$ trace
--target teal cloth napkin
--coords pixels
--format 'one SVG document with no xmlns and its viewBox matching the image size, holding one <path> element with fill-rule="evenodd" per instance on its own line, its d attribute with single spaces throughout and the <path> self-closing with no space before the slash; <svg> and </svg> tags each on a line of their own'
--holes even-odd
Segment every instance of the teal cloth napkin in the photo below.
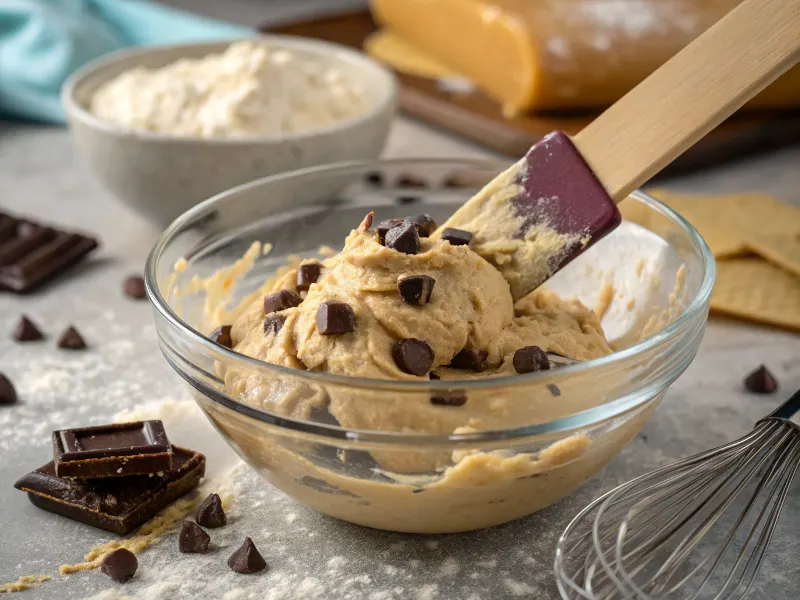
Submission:
<svg viewBox="0 0 800 600">
<path fill-rule="evenodd" d="M 65 120 L 59 97 L 61 86 L 69 75 L 84 64 L 108 52 L 130 46 L 231 39 L 252 34 L 253 30 L 240 26 L 204 18 L 143 0 L 1 0 L 0 5 L 0 116 L 24 118 L 62 124 Z"/>
</svg>

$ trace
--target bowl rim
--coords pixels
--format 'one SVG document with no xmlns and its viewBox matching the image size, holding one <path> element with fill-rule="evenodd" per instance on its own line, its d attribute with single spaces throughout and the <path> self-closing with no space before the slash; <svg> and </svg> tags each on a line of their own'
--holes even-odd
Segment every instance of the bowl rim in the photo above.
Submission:
<svg viewBox="0 0 800 600">
<path fill-rule="evenodd" d="M 547 371 L 493 378 L 465 380 L 402 381 L 354 377 L 314 371 L 304 371 L 270 363 L 237 353 L 212 341 L 183 321 L 169 306 L 158 288 L 156 266 L 161 254 L 175 233 L 212 210 L 215 203 L 230 196 L 286 179 L 329 174 L 348 169 L 359 169 L 366 172 L 385 167 L 401 167 L 410 163 L 423 163 L 427 166 L 459 164 L 468 169 L 505 169 L 507 164 L 491 159 L 432 158 L 405 158 L 349 161 L 295 170 L 257 179 L 217 194 L 192 208 L 176 219 L 162 234 L 146 259 L 144 276 L 148 297 L 160 314 L 194 344 L 200 344 L 205 350 L 219 354 L 226 360 L 273 371 L 278 375 L 295 377 L 302 381 L 376 390 L 380 389 L 410 393 L 454 389 L 475 390 L 500 387 L 507 388 L 522 386 L 552 378 L 552 372 Z M 604 356 L 558 368 L 558 375 L 583 373 L 592 369 L 613 366 L 676 338 L 690 329 L 697 316 L 704 311 L 709 302 L 716 275 L 715 260 L 708 245 L 696 229 L 676 211 L 644 192 L 637 190 L 630 195 L 665 216 L 685 231 L 701 260 L 704 276 L 696 293 L 676 320 L 654 334 L 628 347 Z M 299 419 L 285 417 L 252 407 L 226 395 L 224 405 L 243 414 L 283 427 L 299 429 L 311 433 L 350 439 L 381 441 L 391 438 L 393 443 L 415 439 L 459 441 L 481 440 L 486 433 L 437 435 L 353 430 Z M 492 431 L 506 439 L 572 430 L 620 415 L 658 394 L 656 389 L 643 388 L 588 409 L 547 422 L 514 429 Z"/>
<path fill-rule="evenodd" d="M 397 103 L 398 89 L 397 78 L 392 72 L 377 61 L 364 54 L 346 46 L 323 40 L 278 34 L 255 33 L 251 36 L 239 37 L 213 41 L 153 45 L 125 48 L 113 51 L 91 61 L 75 71 L 66 80 L 61 91 L 61 102 L 69 119 L 74 119 L 89 127 L 114 136 L 135 138 L 156 143 L 240 145 L 266 143 L 273 144 L 310 139 L 318 136 L 341 133 L 393 110 Z M 381 90 L 381 97 L 367 112 L 340 120 L 327 125 L 283 135 L 198 137 L 128 128 L 94 115 L 79 102 L 76 95 L 85 82 L 99 71 L 129 60 L 153 54 L 177 54 L 167 60 L 166 65 L 182 58 L 181 51 L 206 49 L 208 54 L 221 52 L 232 43 L 246 40 L 319 54 L 334 55 L 336 60 L 370 71 L 383 80 L 375 89 Z M 102 78 L 104 83 L 128 69 L 135 68 L 137 64 L 130 64 Z"/>
</svg>

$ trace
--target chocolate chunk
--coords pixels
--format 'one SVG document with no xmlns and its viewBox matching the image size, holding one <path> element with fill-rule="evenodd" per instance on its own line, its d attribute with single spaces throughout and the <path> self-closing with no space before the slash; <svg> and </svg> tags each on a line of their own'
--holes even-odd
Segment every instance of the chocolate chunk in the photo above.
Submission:
<svg viewBox="0 0 800 600">
<path fill-rule="evenodd" d="M 0 212 L 0 290 L 7 290 L 18 293 L 26 293 L 54 279 L 82 259 L 98 246 L 97 240 L 89 237 L 44 226 L 31 221 L 19 219 Z"/>
<path fill-rule="evenodd" d="M 274 333 L 277 334 L 282 328 L 285 323 L 286 319 L 285 315 L 274 314 L 270 314 L 265 317 L 264 324 L 264 334 L 267 335 L 270 333 Z"/>
<path fill-rule="evenodd" d="M 438 392 L 434 395 L 431 396 L 430 401 L 432 405 L 447 406 L 463 406 L 467 401 L 466 393 L 462 390 L 447 390 L 442 392 Z"/>
<path fill-rule="evenodd" d="M 56 476 L 63 478 L 77 478 L 82 479 L 124 476 L 142 474 L 153 474 L 169 471 L 172 466 L 172 450 L 161 420 L 153 420 L 60 430 L 52 432 L 52 441 Z"/>
<path fill-rule="evenodd" d="M 422 199 L 418 196 L 406 195 L 401 195 L 396 197 L 396 202 L 401 205 L 406 205 L 415 203 L 420 201 Z"/>
<path fill-rule="evenodd" d="M 558 397 L 562 394 L 561 393 L 560 389 L 554 384 L 547 384 L 548 389 L 554 397 Z"/>
<path fill-rule="evenodd" d="M 216 528 L 221 527 L 227 524 L 226 516 L 222 504 L 221 500 L 218 494 L 212 493 L 201 503 L 196 512 L 196 520 L 199 525 L 210 528 Z"/>
<path fill-rule="evenodd" d="M 488 352 L 472 348 L 464 348 L 453 358 L 449 366 L 455 368 L 483 372 L 488 368 L 487 360 L 488 356 Z"/>
<path fill-rule="evenodd" d="M 418 216 L 409 217 L 405 220 L 414 224 L 420 237 L 425 238 L 429 237 L 437 228 L 437 224 L 431 216 L 427 214 L 417 215 Z"/>
<path fill-rule="evenodd" d="M 457 246 L 464 245 L 468 245 L 472 242 L 473 235 L 472 233 L 462 230 L 454 228 L 445 228 L 442 233 L 441 238 L 444 240 L 449 241 L 451 245 Z"/>
<path fill-rule="evenodd" d="M 146 298 L 146 291 L 144 279 L 140 276 L 130 276 L 125 279 L 123 283 L 123 291 L 126 296 L 135 299 L 142 299 Z"/>
<path fill-rule="evenodd" d="M 431 371 L 429 374 L 429 379 L 432 380 L 441 380 L 441 377 L 437 374 L 435 372 Z"/>
<path fill-rule="evenodd" d="M 205 553 L 208 549 L 210 541 L 210 535 L 194 522 L 190 520 L 184 520 L 179 535 L 179 551 L 183 553 Z"/>
<path fill-rule="evenodd" d="M 526 346 L 516 351 L 513 357 L 513 365 L 517 373 L 522 374 L 550 369 L 550 363 L 545 352 L 539 346 Z"/>
<path fill-rule="evenodd" d="M 265 314 L 282 311 L 292 307 L 295 307 L 302 303 L 302 298 L 290 290 L 283 289 L 277 292 L 269 294 L 264 298 L 264 310 Z"/>
<path fill-rule="evenodd" d="M 364 177 L 364 180 L 371 185 L 378 187 L 383 186 L 384 182 L 384 178 L 381 172 L 375 171 L 367 173 Z"/>
<path fill-rule="evenodd" d="M 16 391 L 10 380 L 2 373 L 0 373 L 0 405 L 16 403 L 17 399 Z"/>
<path fill-rule="evenodd" d="M 136 557 L 132 552 L 125 548 L 118 548 L 105 555 L 101 563 L 100 568 L 102 572 L 117 582 L 124 582 L 130 579 L 136 573 L 138 566 L 138 561 Z"/>
<path fill-rule="evenodd" d="M 18 341 L 22 342 L 42 340 L 44 336 L 35 324 L 26 316 L 22 315 L 13 332 L 13 338 Z"/>
<path fill-rule="evenodd" d="M 401 297 L 407 304 L 423 306 L 429 302 L 435 285 L 435 280 L 429 276 L 423 275 L 414 275 L 399 278 L 397 283 L 399 292 Z"/>
<path fill-rule="evenodd" d="M 434 352 L 430 346 L 425 342 L 421 340 L 413 338 L 408 338 L 395 343 L 392 349 L 392 356 L 399 369 L 406 373 L 418 376 L 423 376 L 429 372 L 434 361 Z"/>
<path fill-rule="evenodd" d="M 773 374 L 763 364 L 759 368 L 749 374 L 744 380 L 744 387 L 750 392 L 758 394 L 771 394 L 777 391 L 779 386 L 777 381 Z"/>
<path fill-rule="evenodd" d="M 412 255 L 418 254 L 420 247 L 420 239 L 416 227 L 408 221 L 404 221 L 403 223 L 391 229 L 386 233 L 385 240 L 385 246 L 405 254 Z"/>
<path fill-rule="evenodd" d="M 312 284 L 317 282 L 321 273 L 321 265 L 318 263 L 307 263 L 301 265 L 298 269 L 296 281 L 296 286 L 298 291 L 308 291 L 311 285 Z"/>
<path fill-rule="evenodd" d="M 408 188 L 424 188 L 428 186 L 427 181 L 419 176 L 409 173 L 404 173 L 397 178 L 395 184 L 397 187 Z"/>
<path fill-rule="evenodd" d="M 244 542 L 228 559 L 228 566 L 234 571 L 241 574 L 250 574 L 262 571 L 267 568 L 267 564 L 265 560 L 259 552 L 251 539 L 247 537 Z"/>
<path fill-rule="evenodd" d="M 350 305 L 342 302 L 332 301 L 326 301 L 321 304 L 317 312 L 316 320 L 317 330 L 323 335 L 334 335 L 346 333 L 354 331 L 355 327 L 355 313 Z"/>
<path fill-rule="evenodd" d="M 220 345 L 230 349 L 234 346 L 231 337 L 231 325 L 222 325 L 213 331 L 209 336 L 211 340 Z"/>
<path fill-rule="evenodd" d="M 381 222 L 377 225 L 377 229 L 379 236 L 380 241 L 382 245 L 385 245 L 385 236 L 389 230 L 402 224 L 405 219 L 401 218 L 392 218 Z"/>
<path fill-rule="evenodd" d="M 205 457 L 199 453 L 172 445 L 173 458 L 172 469 L 164 473 L 164 477 L 153 477 L 146 475 L 84 480 L 73 480 L 61 479 L 55 474 L 55 463 L 51 462 L 24 476 L 14 484 L 16 488 L 27 493 L 30 501 L 36 506 L 72 519 L 122 535 L 128 533 L 149 519 L 159 511 L 197 486 L 205 471 Z"/>
<path fill-rule="evenodd" d="M 73 326 L 69 326 L 62 334 L 57 343 L 58 347 L 63 349 L 76 350 L 86 349 L 87 345 L 81 335 Z"/>
</svg>

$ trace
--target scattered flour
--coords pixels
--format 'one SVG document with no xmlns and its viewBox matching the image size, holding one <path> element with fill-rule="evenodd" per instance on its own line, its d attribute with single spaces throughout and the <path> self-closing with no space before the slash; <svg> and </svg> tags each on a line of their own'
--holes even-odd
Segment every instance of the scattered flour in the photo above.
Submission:
<svg viewBox="0 0 800 600">
<path fill-rule="evenodd" d="M 536 592 L 536 590 L 528 584 L 508 578 L 504 578 L 503 581 L 504 585 L 511 595 L 517 597 L 527 596 Z"/>
</svg>

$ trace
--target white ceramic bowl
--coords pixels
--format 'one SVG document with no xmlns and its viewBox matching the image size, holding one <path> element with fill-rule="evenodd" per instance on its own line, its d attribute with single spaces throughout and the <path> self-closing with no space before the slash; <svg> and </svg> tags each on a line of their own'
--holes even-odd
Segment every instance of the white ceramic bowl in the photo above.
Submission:
<svg viewBox="0 0 800 600">
<path fill-rule="evenodd" d="M 140 48 L 116 52 L 91 63 L 73 74 L 63 88 L 62 99 L 71 132 L 79 149 L 100 181 L 121 200 L 149 218 L 164 225 L 199 202 L 222 191 L 258 178 L 290 170 L 338 161 L 377 158 L 384 147 L 396 106 L 397 86 L 393 75 L 374 61 L 357 51 L 322 41 L 286 36 L 267 35 L 257 38 L 271 47 L 284 48 L 338 70 L 365 88 L 374 107 L 366 114 L 338 122 L 326 127 L 277 137 L 232 138 L 195 138 L 126 129 L 92 115 L 88 109 L 93 93 L 104 83 L 124 71 L 137 67 L 158 68 L 182 58 L 198 58 L 223 51 L 231 42 L 185 44 Z"/>
</svg>

